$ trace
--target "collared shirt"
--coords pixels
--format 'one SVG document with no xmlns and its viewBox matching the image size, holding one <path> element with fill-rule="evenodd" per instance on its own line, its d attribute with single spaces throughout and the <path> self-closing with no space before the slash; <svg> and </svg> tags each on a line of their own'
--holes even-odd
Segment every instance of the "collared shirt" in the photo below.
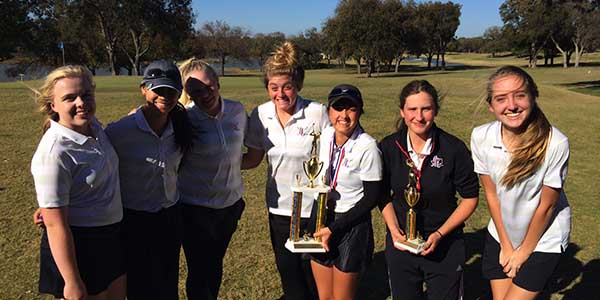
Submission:
<svg viewBox="0 0 600 300">
<path fill-rule="evenodd" d="M 50 127 L 44 134 L 32 159 L 31 170 L 34 180 L 38 203 L 41 208 L 49 208 L 68 207 L 68 224 L 74 226 L 91 227 L 109 225 L 121 221 L 122 217 L 122 207 L 120 191 L 118 167 L 118 158 L 99 122 L 94 118 L 91 123 L 91 127 L 94 137 L 86 136 L 52 121 Z"/>
<path fill-rule="evenodd" d="M 415 207 L 417 214 L 417 229 L 425 238 L 444 224 L 458 206 L 457 194 L 464 198 L 477 198 L 479 193 L 479 185 L 477 176 L 473 169 L 473 162 L 467 147 L 461 140 L 434 125 L 431 129 L 432 147 L 431 153 L 424 159 L 419 180 L 420 184 L 420 199 Z M 405 229 L 406 223 L 406 214 L 409 208 L 405 198 L 405 190 L 409 180 L 409 168 L 406 163 L 406 156 L 400 147 L 406 151 L 408 130 L 404 128 L 388 136 L 380 142 L 383 164 L 383 174 L 381 200 L 380 207 L 384 207 L 387 203 L 392 202 L 400 226 Z M 448 236 L 461 236 L 464 223 L 445 235 Z"/>
<path fill-rule="evenodd" d="M 510 154 L 502 143 L 501 124 L 498 120 L 476 127 L 473 131 L 471 137 L 471 147 L 476 173 L 489 175 L 496 187 L 497 194 L 500 204 L 503 224 L 514 248 L 519 247 L 523 241 L 534 213 L 540 203 L 541 191 L 543 185 L 562 190 L 560 194 L 551 223 L 540 239 L 534 251 L 556 253 L 561 253 L 568 246 L 570 230 L 570 208 L 563 189 L 568 167 L 569 151 L 568 138 L 557 129 L 552 127 L 550 142 L 547 147 L 545 159 L 539 169 L 529 177 L 509 188 L 500 184 L 510 161 Z M 499 242 L 498 234 L 494 223 L 491 219 L 487 230 Z"/>
<path fill-rule="evenodd" d="M 176 184 L 179 165 L 183 154 L 176 144 L 172 124 L 169 119 L 163 133 L 159 136 L 151 129 L 141 109 L 137 109 L 133 115 L 129 115 L 114 123 L 109 124 L 105 131 L 111 141 L 119 158 L 119 168 L 121 188 L 121 193 L 123 204 L 126 208 L 140 211 L 155 212 L 173 205 L 178 201 L 179 197 Z"/>
<path fill-rule="evenodd" d="M 297 95 L 294 113 L 283 128 L 276 113 L 276 107 L 272 101 L 267 102 L 254 109 L 250 118 L 246 146 L 266 151 L 268 165 L 266 189 L 266 200 L 269 212 L 277 215 L 290 216 L 292 211 L 292 195 L 291 187 L 296 181 L 296 175 L 301 175 L 303 182 L 307 180 L 303 170 L 303 162 L 309 159 L 313 138 L 310 134 L 314 131 L 320 132 L 330 125 L 325 105 L 298 97 Z M 302 201 L 302 218 L 309 218 L 313 200 L 313 195 L 304 194 Z"/>
<path fill-rule="evenodd" d="M 334 141 L 335 131 L 333 127 L 329 127 L 323 130 L 320 142 L 320 159 L 326 166 L 330 166 L 323 172 L 326 172 L 329 184 L 333 190 L 329 194 L 329 199 L 336 201 L 334 213 L 345 213 L 355 206 L 363 197 L 364 193 L 363 181 L 378 181 L 382 179 L 382 165 L 381 154 L 377 146 L 377 141 L 366 133 L 359 125 L 348 140 L 341 147 L 337 147 Z M 338 148 L 337 152 L 334 148 Z"/>
<path fill-rule="evenodd" d="M 247 115 L 243 105 L 239 102 L 226 99 L 222 99 L 220 112 L 214 117 L 208 115 L 192 102 L 185 107 L 192 125 L 193 143 L 192 149 L 185 154 L 180 171 L 178 184 L 181 194 L 181 202 L 188 204 L 220 209 L 234 205 L 243 196 L 243 184 L 241 174 L 241 167 L 242 149 L 247 123 Z"/>
<path fill-rule="evenodd" d="M 413 149 L 412 144 L 410 140 L 410 134 L 407 134 L 407 138 L 406 136 L 407 142 L 407 151 L 409 154 L 417 169 L 420 170 L 422 169 L 423 161 L 427 156 L 431 154 L 432 148 L 432 140 L 431 136 L 427 139 L 425 144 L 421 152 L 422 153 L 418 153 Z"/>
</svg>

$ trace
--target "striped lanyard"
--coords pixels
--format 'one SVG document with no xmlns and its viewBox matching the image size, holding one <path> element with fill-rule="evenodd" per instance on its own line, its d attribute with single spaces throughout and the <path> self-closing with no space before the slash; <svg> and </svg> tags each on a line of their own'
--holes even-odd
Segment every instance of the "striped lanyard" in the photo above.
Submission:
<svg viewBox="0 0 600 300">
<path fill-rule="evenodd" d="M 330 184 L 332 191 L 336 187 L 340 168 L 341 169 L 343 160 L 345 155 L 345 146 L 347 141 L 342 145 L 340 150 L 338 150 L 339 154 L 335 160 L 333 159 L 334 157 L 335 134 L 330 144 L 330 150 L 329 155 L 331 164 L 330 165 L 331 170 L 330 175 Z"/>
<path fill-rule="evenodd" d="M 416 167 L 416 165 L 411 158 L 408 152 L 402 147 L 400 143 L 396 140 L 395 142 L 398 147 L 404 155 L 406 158 L 407 165 L 410 167 L 416 178 L 416 185 L 417 191 L 421 192 L 421 185 L 420 181 L 422 173 L 423 168 L 422 167 L 427 158 L 430 154 L 424 156 L 421 162 L 421 167 L 420 169 Z M 434 144 L 432 139 L 431 152 L 429 153 L 432 153 L 434 148 Z"/>
</svg>

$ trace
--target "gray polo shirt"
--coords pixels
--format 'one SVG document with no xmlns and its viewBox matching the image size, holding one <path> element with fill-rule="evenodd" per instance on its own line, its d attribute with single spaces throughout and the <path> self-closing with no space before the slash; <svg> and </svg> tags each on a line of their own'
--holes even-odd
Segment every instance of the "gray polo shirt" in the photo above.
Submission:
<svg viewBox="0 0 600 300">
<path fill-rule="evenodd" d="M 105 131 L 118 154 L 121 189 L 123 204 L 128 209 L 150 212 L 156 212 L 163 208 L 167 208 L 175 204 L 179 198 L 179 194 L 177 190 L 177 176 L 182 155 L 176 144 L 172 125 L 169 120 L 163 133 L 159 136 L 151 129 L 140 108 L 134 114 L 127 116 L 116 122 L 108 125 Z"/>
<path fill-rule="evenodd" d="M 41 208 L 47 208 L 68 207 L 68 224 L 74 226 L 91 227 L 108 225 L 121 221 L 122 213 L 117 156 L 102 128 L 100 123 L 94 118 L 91 125 L 94 137 L 86 136 L 52 121 L 50 127 L 44 134 L 32 159 L 31 168 L 34 180 L 38 203 Z"/>
</svg>

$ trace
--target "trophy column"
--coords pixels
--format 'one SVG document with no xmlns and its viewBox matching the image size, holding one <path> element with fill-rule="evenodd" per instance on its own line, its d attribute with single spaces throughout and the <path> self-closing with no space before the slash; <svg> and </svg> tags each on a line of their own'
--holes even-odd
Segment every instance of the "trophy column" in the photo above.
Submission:
<svg viewBox="0 0 600 300">
<path fill-rule="evenodd" d="M 418 254 L 424 250 L 423 247 L 425 242 L 417 231 L 417 212 L 413 209 L 420 199 L 420 193 L 417 189 L 417 179 L 415 174 L 413 171 L 414 166 L 411 160 L 407 160 L 406 163 L 409 167 L 408 182 L 404 192 L 406 201 L 409 207 L 409 210 L 406 215 L 405 233 L 407 240 L 405 241 L 394 241 L 394 244 L 399 247 L 407 250 L 414 254 Z"/>
<path fill-rule="evenodd" d="M 308 179 L 308 184 L 302 186 L 299 174 L 296 178 L 296 183 L 291 189 L 293 193 L 292 214 L 290 221 L 290 235 L 288 240 L 285 245 L 288 250 L 295 253 L 301 252 L 308 253 L 324 253 L 325 251 L 320 240 L 313 237 L 313 233 L 305 233 L 300 236 L 300 224 L 302 208 L 302 199 L 303 195 L 310 195 L 314 197 L 317 193 L 317 206 L 315 230 L 317 231 L 325 226 L 327 211 L 327 196 L 331 188 L 326 185 L 324 176 L 320 185 L 315 184 L 316 180 L 323 168 L 323 162 L 319 161 L 317 149 L 318 148 L 320 133 L 314 132 L 310 134 L 313 136 L 312 146 L 309 159 L 303 162 L 303 169 L 305 174 Z"/>
<path fill-rule="evenodd" d="M 302 201 L 303 193 L 299 191 L 293 192 L 292 214 L 290 222 L 290 230 L 289 239 L 294 242 L 299 241 L 300 237 L 300 222 L 302 207 Z"/>
</svg>

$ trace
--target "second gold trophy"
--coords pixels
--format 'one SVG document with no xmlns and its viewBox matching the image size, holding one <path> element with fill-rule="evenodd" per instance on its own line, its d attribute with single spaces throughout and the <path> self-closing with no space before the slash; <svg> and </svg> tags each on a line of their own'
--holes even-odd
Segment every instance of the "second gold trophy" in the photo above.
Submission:
<svg viewBox="0 0 600 300">
<path fill-rule="evenodd" d="M 290 222 L 290 233 L 289 238 L 285 245 L 288 250 L 295 253 L 324 253 L 325 250 L 321 243 L 320 239 L 313 237 L 313 233 L 305 232 L 300 232 L 300 226 L 303 194 L 316 195 L 316 202 L 312 205 L 317 205 L 315 220 L 315 233 L 325 226 L 327 212 L 327 197 L 331 187 L 326 186 L 325 177 L 321 176 L 320 183 L 316 183 L 323 168 L 323 162 L 319 161 L 318 150 L 320 132 L 313 131 L 310 136 L 313 136 L 312 146 L 309 159 L 303 162 L 303 169 L 308 180 L 307 184 L 302 182 L 300 175 L 296 175 L 296 184 L 291 188 L 293 193 L 292 214 Z"/>
</svg>

